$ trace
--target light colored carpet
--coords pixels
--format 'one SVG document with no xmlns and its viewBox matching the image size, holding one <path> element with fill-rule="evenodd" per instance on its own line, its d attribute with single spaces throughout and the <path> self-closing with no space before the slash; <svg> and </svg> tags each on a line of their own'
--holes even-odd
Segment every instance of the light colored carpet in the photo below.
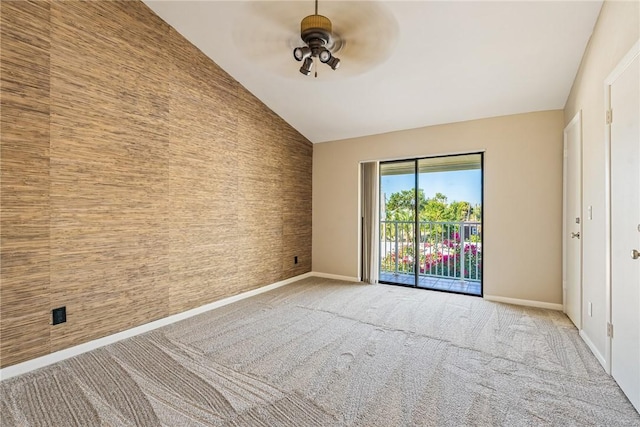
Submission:
<svg viewBox="0 0 640 427">
<path fill-rule="evenodd" d="M 1 383 L 0 411 L 3 427 L 35 425 L 57 426 L 132 425 L 155 426 L 482 426 L 639 426 L 640 418 L 612 379 L 606 375 L 563 313 L 487 302 L 479 298 L 383 285 L 350 284 L 323 279 L 311 278 L 210 312 Z"/>
</svg>

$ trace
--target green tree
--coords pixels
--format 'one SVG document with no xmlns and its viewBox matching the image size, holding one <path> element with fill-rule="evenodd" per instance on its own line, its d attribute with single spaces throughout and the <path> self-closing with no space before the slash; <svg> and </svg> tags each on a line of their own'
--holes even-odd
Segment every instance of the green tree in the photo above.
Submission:
<svg viewBox="0 0 640 427">
<path fill-rule="evenodd" d="M 447 196 L 441 193 L 436 193 L 434 197 L 427 199 L 424 205 L 420 210 L 419 215 L 421 221 L 448 221 L 449 219 L 447 215 Z"/>
<path fill-rule="evenodd" d="M 385 231 L 386 239 L 395 239 L 396 230 L 397 228 L 399 240 L 413 242 L 414 232 L 414 214 L 415 198 L 416 194 L 414 189 L 409 190 L 403 190 L 392 194 L 387 202 L 385 212 L 385 219 L 388 221 L 397 221 L 401 223 L 397 224 L 388 224 Z M 424 209 L 426 202 L 424 191 L 421 189 L 418 190 L 418 202 L 421 210 Z"/>
<path fill-rule="evenodd" d="M 473 221 L 480 222 L 482 217 L 482 206 L 479 204 L 475 204 L 477 205 L 474 205 L 471 211 L 471 213 L 469 217 L 469 221 Z"/>
<path fill-rule="evenodd" d="M 413 219 L 413 215 L 415 203 L 415 189 L 403 190 L 399 192 L 392 193 L 386 205 L 386 220 L 401 221 L 410 221 Z M 418 196 L 419 210 L 422 211 L 427 203 L 423 189 L 418 189 Z"/>
<path fill-rule="evenodd" d="M 447 207 L 446 217 L 447 217 L 449 221 L 465 221 L 469 220 L 471 213 L 471 206 L 469 202 L 463 201 L 452 201 Z"/>
</svg>

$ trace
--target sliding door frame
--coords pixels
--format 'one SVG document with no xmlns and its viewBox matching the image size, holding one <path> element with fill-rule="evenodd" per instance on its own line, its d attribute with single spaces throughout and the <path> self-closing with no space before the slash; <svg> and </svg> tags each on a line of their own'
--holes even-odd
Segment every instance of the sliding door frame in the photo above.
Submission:
<svg viewBox="0 0 640 427">
<path fill-rule="evenodd" d="M 485 150 L 480 151 L 462 152 L 449 154 L 433 155 L 409 158 L 386 160 L 382 160 L 378 162 L 378 191 L 382 192 L 382 174 L 380 171 L 382 164 L 409 162 L 414 162 L 414 261 L 414 284 L 410 285 L 401 283 L 389 282 L 383 280 L 379 280 L 380 283 L 392 285 L 423 289 L 418 286 L 420 271 L 418 264 L 420 257 L 420 249 L 418 244 L 420 231 L 419 226 L 419 164 L 420 160 L 471 155 L 480 155 L 480 201 L 481 211 L 480 216 L 482 252 L 482 267 L 485 263 L 485 254 L 484 245 L 485 227 L 484 214 L 485 210 L 484 193 L 484 186 L 485 164 L 484 158 Z M 484 268 L 480 268 L 480 295 L 452 290 L 433 289 L 425 288 L 425 289 L 471 296 L 478 296 L 482 298 L 484 294 Z M 379 196 L 378 217 L 378 227 L 380 230 L 380 224 L 383 219 L 381 215 L 382 209 L 383 198 Z M 379 272 L 378 275 L 380 277 L 380 269 L 382 264 L 379 260 L 378 265 Z M 381 240 L 381 235 L 379 235 L 379 246 L 382 244 Z M 379 247 L 378 254 L 379 258 L 382 251 Z"/>
</svg>

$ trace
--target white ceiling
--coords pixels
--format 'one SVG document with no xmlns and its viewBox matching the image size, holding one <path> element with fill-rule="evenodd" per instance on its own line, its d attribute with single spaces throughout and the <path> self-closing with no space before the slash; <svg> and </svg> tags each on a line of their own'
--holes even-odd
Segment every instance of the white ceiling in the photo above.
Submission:
<svg viewBox="0 0 640 427">
<path fill-rule="evenodd" d="M 563 108 L 603 1 L 508 1 L 496 2 L 474 1 L 386 1 L 382 2 L 320 1 L 318 11 L 333 20 L 334 31 L 345 36 L 345 48 L 336 55 L 343 60 L 337 71 L 318 63 L 318 79 L 298 73 L 300 64 L 293 59 L 291 47 L 298 44 L 300 19 L 313 12 L 313 1 L 276 2 L 266 1 L 144 1 L 149 7 L 285 120 L 314 143 L 488 117 Z"/>
</svg>

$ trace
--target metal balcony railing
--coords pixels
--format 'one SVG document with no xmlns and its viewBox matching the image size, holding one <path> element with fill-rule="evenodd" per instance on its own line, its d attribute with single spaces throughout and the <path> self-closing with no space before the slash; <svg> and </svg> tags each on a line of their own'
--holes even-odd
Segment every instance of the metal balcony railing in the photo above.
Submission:
<svg viewBox="0 0 640 427">
<path fill-rule="evenodd" d="M 382 220 L 380 224 L 380 273 L 414 274 L 418 267 L 420 275 L 474 281 L 481 281 L 482 257 L 482 226 L 480 222 L 439 222 L 423 221 L 419 222 L 418 242 L 416 247 L 414 230 L 416 225 L 414 221 L 390 221 Z"/>
</svg>

